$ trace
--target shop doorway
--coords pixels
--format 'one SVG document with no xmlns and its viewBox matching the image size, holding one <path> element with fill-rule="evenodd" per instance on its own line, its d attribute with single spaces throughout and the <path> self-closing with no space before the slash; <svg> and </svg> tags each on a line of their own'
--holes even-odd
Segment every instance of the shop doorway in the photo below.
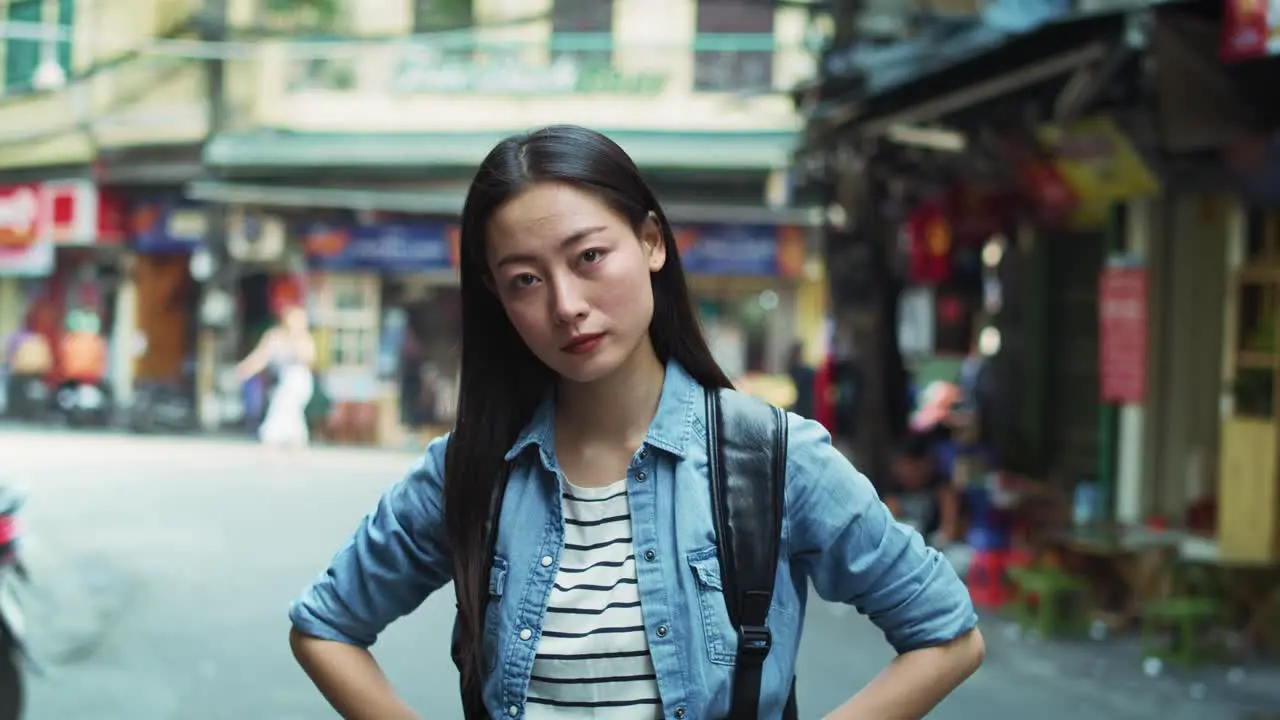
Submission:
<svg viewBox="0 0 1280 720">
<path fill-rule="evenodd" d="M 390 320 L 396 314 L 394 321 L 384 323 L 384 341 L 395 347 L 386 347 L 386 353 L 394 352 L 395 380 L 399 390 L 400 417 L 402 425 L 412 428 L 429 428 L 452 425 L 456 409 L 456 396 L 460 365 L 461 319 L 461 296 L 458 288 L 400 281 L 387 284 L 384 302 Z M 399 337 L 390 336 L 398 326 Z"/>
<path fill-rule="evenodd" d="M 137 257 L 134 269 L 134 281 L 137 298 L 137 329 L 145 341 L 145 347 L 136 364 L 135 381 L 142 383 L 170 384 L 182 381 L 194 347 L 195 314 L 198 303 L 197 287 L 188 270 L 189 261 L 186 255 L 142 256 Z"/>
<path fill-rule="evenodd" d="M 271 301 L 271 274 L 259 271 L 242 275 L 238 281 L 238 294 L 240 301 L 240 310 L 241 330 L 238 348 L 238 357 L 243 358 L 254 349 L 262 337 L 276 322 Z"/>
</svg>

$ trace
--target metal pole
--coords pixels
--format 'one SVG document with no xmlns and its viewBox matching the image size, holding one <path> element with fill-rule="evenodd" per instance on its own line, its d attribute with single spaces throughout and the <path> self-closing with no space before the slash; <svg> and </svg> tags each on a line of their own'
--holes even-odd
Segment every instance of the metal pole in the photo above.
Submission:
<svg viewBox="0 0 1280 720">
<path fill-rule="evenodd" d="M 206 316 L 205 311 L 211 309 L 220 299 L 235 298 L 235 269 L 228 250 L 227 235 L 227 207 L 219 203 L 209 203 L 206 207 L 207 219 L 206 244 L 216 271 L 206 281 L 202 289 L 201 325 L 197 350 L 197 404 L 204 430 L 216 430 L 222 426 L 222 376 L 234 360 L 236 319 L 226 322 L 208 322 L 215 319 Z M 225 77 L 225 60 L 221 57 L 209 57 L 205 62 L 207 93 L 208 140 L 214 137 L 226 126 Z M 201 34 L 203 42 L 220 43 L 226 41 L 228 0 L 203 0 Z"/>
</svg>

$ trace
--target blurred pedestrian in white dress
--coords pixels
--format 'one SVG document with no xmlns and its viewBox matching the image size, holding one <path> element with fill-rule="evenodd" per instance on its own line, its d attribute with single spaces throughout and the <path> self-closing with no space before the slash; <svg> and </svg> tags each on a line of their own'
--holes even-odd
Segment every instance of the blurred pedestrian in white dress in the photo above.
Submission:
<svg viewBox="0 0 1280 720">
<path fill-rule="evenodd" d="M 244 381 L 269 368 L 275 372 L 276 382 L 271 392 L 266 413 L 258 432 L 260 440 L 266 445 L 280 447 L 305 447 L 310 440 L 305 410 L 314 392 L 313 366 L 316 359 L 316 346 L 309 329 L 306 310 L 298 306 L 288 306 L 280 312 L 281 323 L 265 332 L 257 346 L 236 368 L 237 376 Z"/>
</svg>

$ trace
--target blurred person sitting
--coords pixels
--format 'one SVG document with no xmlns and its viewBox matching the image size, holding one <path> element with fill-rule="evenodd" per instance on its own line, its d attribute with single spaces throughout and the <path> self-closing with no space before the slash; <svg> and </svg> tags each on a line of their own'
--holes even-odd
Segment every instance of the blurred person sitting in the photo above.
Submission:
<svg viewBox="0 0 1280 720">
<path fill-rule="evenodd" d="M 917 530 L 936 547 L 943 547 L 956 541 L 959 537 L 960 505 L 958 496 L 948 479 L 939 469 L 934 453 L 934 440 L 929 434 L 914 432 L 907 436 L 896 451 L 891 466 L 891 478 L 882 497 L 896 520 Z"/>
</svg>

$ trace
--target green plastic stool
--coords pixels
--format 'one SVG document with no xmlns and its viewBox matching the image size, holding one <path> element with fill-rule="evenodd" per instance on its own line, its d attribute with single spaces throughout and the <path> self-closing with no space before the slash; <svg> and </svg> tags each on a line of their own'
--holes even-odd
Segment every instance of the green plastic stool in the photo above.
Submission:
<svg viewBox="0 0 1280 720">
<path fill-rule="evenodd" d="M 1199 642 L 1198 636 L 1205 626 L 1226 616 L 1226 606 L 1215 598 L 1195 597 L 1173 597 L 1148 602 L 1144 608 L 1141 635 L 1142 650 L 1145 657 L 1156 657 L 1186 668 L 1198 665 L 1205 661 L 1203 643 Z M 1158 647 L 1155 639 L 1160 628 L 1173 627 L 1173 647 L 1168 649 Z"/>
<path fill-rule="evenodd" d="M 1034 626 L 1042 638 L 1058 637 L 1069 633 L 1078 635 L 1086 631 L 1087 617 L 1083 611 L 1069 612 L 1069 599 L 1087 596 L 1089 585 L 1084 579 L 1058 569 L 1029 567 L 1010 569 L 1009 575 L 1015 587 L 1014 605 L 1019 624 L 1024 631 Z M 1033 595 L 1037 599 L 1033 607 L 1031 600 Z"/>
</svg>

